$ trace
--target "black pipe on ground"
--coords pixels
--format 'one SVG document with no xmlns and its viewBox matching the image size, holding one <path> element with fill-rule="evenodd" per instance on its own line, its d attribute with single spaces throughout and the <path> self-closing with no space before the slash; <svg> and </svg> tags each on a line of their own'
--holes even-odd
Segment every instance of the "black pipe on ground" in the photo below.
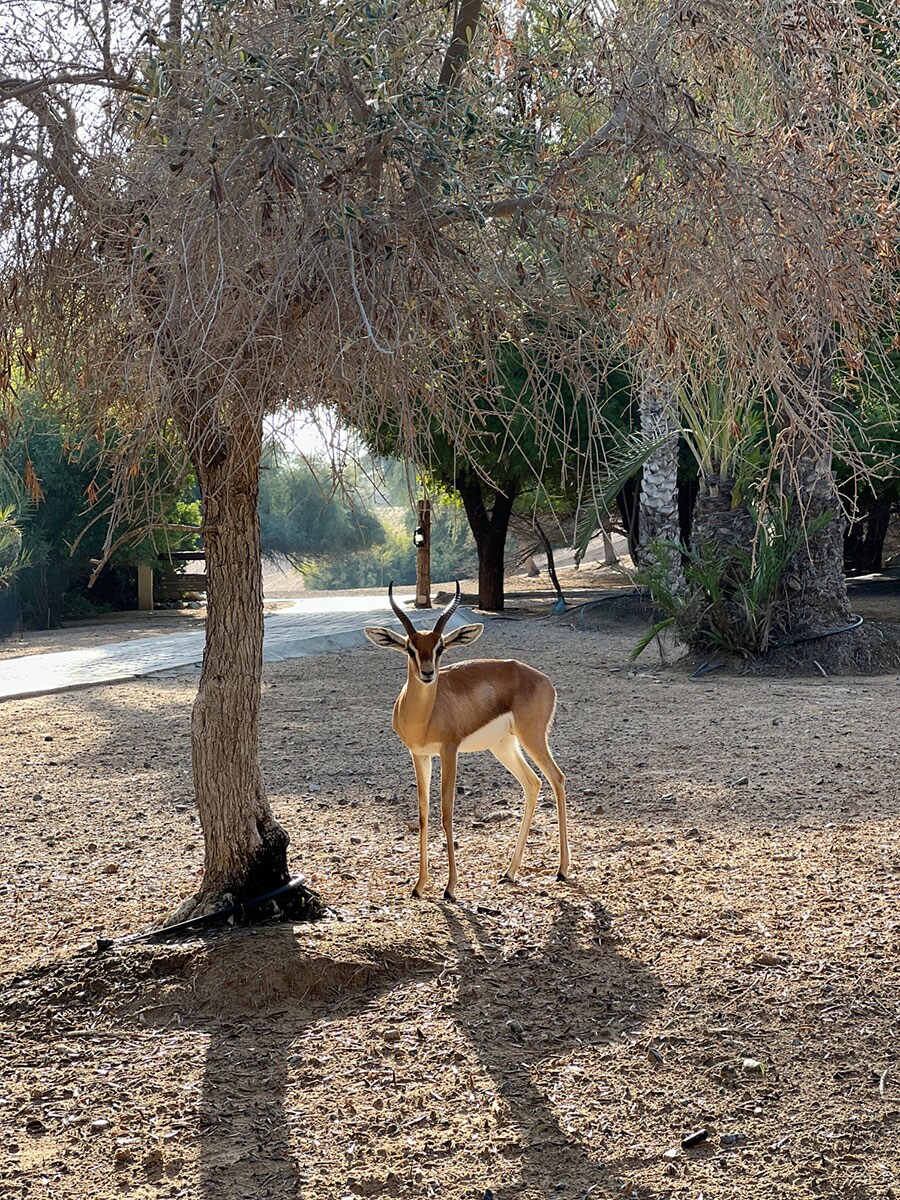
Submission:
<svg viewBox="0 0 900 1200">
<path fill-rule="evenodd" d="M 136 933 L 113 939 L 97 938 L 96 949 L 98 953 L 117 947 L 195 931 L 209 926 L 233 916 L 245 916 L 251 911 L 296 889 L 304 884 L 304 876 L 298 876 L 291 879 L 287 884 L 260 896 L 224 907 L 211 913 L 171 925 L 140 933 Z"/>
</svg>

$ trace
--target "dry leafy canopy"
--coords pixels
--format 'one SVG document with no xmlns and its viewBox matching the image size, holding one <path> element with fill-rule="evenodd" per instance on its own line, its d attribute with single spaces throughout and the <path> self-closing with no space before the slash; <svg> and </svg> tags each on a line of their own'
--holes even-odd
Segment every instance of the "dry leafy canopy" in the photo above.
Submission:
<svg viewBox="0 0 900 1200">
<path fill-rule="evenodd" d="M 888 7 L 817 1 L 636 0 L 618 5 L 460 5 L 454 20 L 432 0 L 322 5 L 305 0 L 71 5 L 47 0 L 38 6 L 3 5 L 7 65 L 0 82 L 3 165 L 10 181 L 0 200 L 5 379 L 41 366 L 42 380 L 143 435 L 177 431 L 192 457 L 209 455 L 268 409 L 330 403 L 363 428 L 391 417 L 412 449 L 432 416 L 457 440 L 475 432 L 467 396 L 492 389 L 497 344 L 509 337 L 528 347 L 537 314 L 565 332 L 526 358 L 537 384 L 562 368 L 588 393 L 611 339 L 672 368 L 715 350 L 747 379 L 779 386 L 811 346 L 836 327 L 847 365 L 859 365 L 863 343 L 890 321 L 896 265 L 897 32 Z"/>
</svg>

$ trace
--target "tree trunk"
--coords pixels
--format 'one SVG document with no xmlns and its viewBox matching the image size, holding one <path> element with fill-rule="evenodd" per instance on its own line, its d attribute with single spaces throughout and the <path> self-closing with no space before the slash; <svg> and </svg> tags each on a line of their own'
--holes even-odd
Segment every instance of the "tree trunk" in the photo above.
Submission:
<svg viewBox="0 0 900 1200">
<path fill-rule="evenodd" d="M 846 531 L 844 545 L 844 564 L 846 573 L 865 574 L 879 572 L 883 569 L 883 549 L 890 523 L 893 505 L 892 500 L 873 497 Z"/>
<path fill-rule="evenodd" d="M 705 546 L 728 548 L 738 547 L 751 552 L 756 532 L 755 520 L 743 502 L 735 506 L 733 494 L 734 481 L 727 478 L 704 479 L 694 506 L 691 533 L 691 546 L 699 549 Z"/>
<path fill-rule="evenodd" d="M 642 566 L 648 564 L 652 555 L 648 548 L 650 543 L 658 541 L 678 542 L 680 538 L 677 480 L 678 464 L 679 420 L 672 387 L 661 379 L 657 371 L 651 369 L 643 373 L 639 395 L 641 429 L 647 438 L 663 438 L 659 447 L 644 464 L 641 483 L 639 521 L 640 539 L 639 560 Z M 684 579 L 679 556 L 671 552 L 667 557 L 669 580 L 673 593 L 684 589 Z"/>
<path fill-rule="evenodd" d="M 487 511 L 482 480 L 469 473 L 462 473 L 457 477 L 456 486 L 462 499 L 478 552 L 479 566 L 479 607 L 487 611 L 504 611 L 504 572 L 506 539 L 517 487 L 516 483 L 508 483 L 505 491 L 495 491 L 492 512 Z"/>
<path fill-rule="evenodd" d="M 851 617 L 843 566 L 843 553 L 845 520 L 840 513 L 840 502 L 830 469 L 821 461 L 814 463 L 804 455 L 804 460 L 793 468 L 801 470 L 800 499 L 794 497 L 789 522 L 790 527 L 798 532 L 814 518 L 828 512 L 835 514 L 819 532 L 807 537 L 791 561 L 789 584 L 792 594 L 790 600 L 790 633 L 811 633 L 848 622 Z"/>
<path fill-rule="evenodd" d="M 616 503 L 626 534 L 628 545 L 628 552 L 634 564 L 638 565 L 640 554 L 640 480 L 636 477 L 632 477 L 626 481 L 616 497 Z"/>
<path fill-rule="evenodd" d="M 208 592 L 206 639 L 200 682 L 193 710 L 191 731 L 194 789 L 205 842 L 204 880 L 198 894 L 182 906 L 173 918 L 181 920 L 275 890 L 289 881 L 287 832 L 274 820 L 266 795 L 259 760 L 259 725 L 262 665 L 263 607 L 258 501 L 261 448 L 261 421 L 230 429 L 223 453 L 199 455 L 195 465 L 201 492 Z M 322 904 L 314 894 L 300 889 L 278 906 L 289 916 L 310 917 L 322 914 Z"/>
<path fill-rule="evenodd" d="M 431 505 L 427 496 L 417 503 L 417 525 L 416 534 L 422 537 L 421 545 L 417 543 L 416 568 L 416 595 L 415 604 L 416 608 L 431 608 Z"/>
<path fill-rule="evenodd" d="M 733 480 L 727 477 L 703 475 L 694 507 L 691 532 L 692 564 L 704 564 L 699 574 L 692 570 L 686 604 L 679 620 L 682 635 L 693 650 L 708 652 L 711 646 L 728 646 L 734 652 L 754 655 L 766 649 L 778 608 L 777 590 L 770 595 L 761 596 L 751 588 L 752 556 L 757 529 L 756 521 L 743 500 L 735 504 Z M 750 595 L 758 595 L 758 602 L 750 604 Z"/>
<path fill-rule="evenodd" d="M 830 339 L 826 338 L 821 345 L 810 350 L 809 363 L 798 371 L 797 427 L 789 446 L 788 463 L 784 473 L 786 495 L 789 501 L 788 528 L 802 538 L 802 544 L 791 560 L 789 570 L 790 633 L 811 633 L 846 623 L 850 616 L 843 561 L 845 522 L 832 468 L 832 444 L 830 414 L 833 396 Z M 827 513 L 833 514 L 823 528 L 811 535 L 807 534 L 809 523 Z"/>
<path fill-rule="evenodd" d="M 641 548 L 656 540 L 678 540 L 680 533 L 678 517 L 677 480 L 679 422 L 671 386 L 660 380 L 655 372 L 649 371 L 644 374 L 640 389 L 640 422 L 642 431 L 647 438 L 664 438 L 662 444 L 644 464 L 640 496 L 640 515 L 639 520 Z"/>
</svg>

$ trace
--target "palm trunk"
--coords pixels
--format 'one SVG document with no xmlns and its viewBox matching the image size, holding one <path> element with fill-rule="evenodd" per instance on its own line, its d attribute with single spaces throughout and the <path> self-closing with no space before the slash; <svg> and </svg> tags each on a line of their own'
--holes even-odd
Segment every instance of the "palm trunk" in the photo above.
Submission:
<svg viewBox="0 0 900 1200">
<path fill-rule="evenodd" d="M 640 494 L 638 526 L 640 534 L 639 562 L 646 565 L 653 554 L 648 548 L 655 541 L 679 542 L 680 538 L 677 483 L 679 427 L 678 413 L 672 388 L 652 369 L 643 373 L 639 394 L 641 428 L 646 437 L 664 439 L 659 447 L 644 464 Z M 667 558 L 672 591 L 683 590 L 684 580 L 680 560 L 676 554 L 668 554 Z"/>
<path fill-rule="evenodd" d="M 725 644 L 742 653 L 756 654 L 766 648 L 771 629 L 771 605 L 761 603 L 755 610 L 747 606 L 752 567 L 752 553 L 757 530 L 756 521 L 743 500 L 735 504 L 733 479 L 720 475 L 703 475 L 694 508 L 691 535 L 692 560 L 703 564 L 703 579 L 711 569 L 717 580 L 715 588 L 699 584 L 696 574 L 692 579 L 692 590 L 680 621 L 682 634 L 691 649 L 708 652 L 711 645 Z"/>
<path fill-rule="evenodd" d="M 811 633 L 848 622 L 850 615 L 843 560 L 845 522 L 832 468 L 832 439 L 830 413 L 833 396 L 830 342 L 827 338 L 822 345 L 810 350 L 810 363 L 799 371 L 798 425 L 790 446 L 789 461 L 785 473 L 785 488 L 790 504 L 787 527 L 802 539 L 802 544 L 791 560 L 789 571 L 791 633 Z M 831 516 L 823 528 L 811 535 L 807 533 L 810 522 L 827 514 Z"/>
<path fill-rule="evenodd" d="M 793 495 L 789 526 L 803 537 L 803 543 L 792 559 L 790 569 L 790 632 L 799 633 L 815 632 L 850 621 L 850 608 L 844 573 L 843 558 L 845 521 L 840 511 L 840 501 L 829 464 L 804 453 L 792 468 L 798 472 L 797 492 Z M 827 513 L 834 514 L 823 528 L 810 536 L 803 532 L 813 519 Z"/>
<path fill-rule="evenodd" d="M 703 478 L 694 508 L 691 533 L 691 546 L 699 550 L 704 546 L 728 548 L 737 547 L 751 551 L 756 532 L 756 522 L 744 502 L 734 504 L 734 481 L 725 477 Z"/>
</svg>

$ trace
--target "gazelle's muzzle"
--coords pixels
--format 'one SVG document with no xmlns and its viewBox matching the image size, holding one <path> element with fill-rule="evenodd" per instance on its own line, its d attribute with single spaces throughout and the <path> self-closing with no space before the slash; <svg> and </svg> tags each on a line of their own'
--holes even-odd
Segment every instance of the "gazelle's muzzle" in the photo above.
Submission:
<svg viewBox="0 0 900 1200">
<path fill-rule="evenodd" d="M 413 664 L 416 674 L 421 682 L 427 684 L 434 682 L 437 676 L 437 667 L 434 654 L 429 654 L 424 660 L 420 655 L 420 649 L 410 641 L 408 645 L 408 652 Z"/>
</svg>

